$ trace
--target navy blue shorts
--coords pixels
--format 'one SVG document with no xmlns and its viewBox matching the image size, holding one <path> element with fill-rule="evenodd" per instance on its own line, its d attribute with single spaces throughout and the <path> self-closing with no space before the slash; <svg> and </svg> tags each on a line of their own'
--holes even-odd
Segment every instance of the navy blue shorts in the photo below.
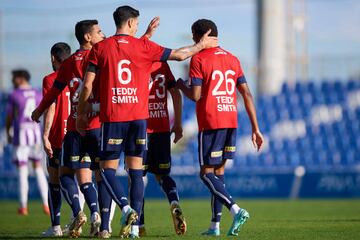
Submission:
<svg viewBox="0 0 360 240">
<path fill-rule="evenodd" d="M 62 148 L 54 148 L 53 151 L 53 157 L 51 158 L 47 156 L 47 166 L 50 167 L 57 169 L 58 169 L 60 165 L 61 149 Z"/>
<path fill-rule="evenodd" d="M 199 161 L 201 166 L 205 165 L 206 166 L 216 166 L 222 164 L 223 161 L 229 159 L 234 159 L 235 155 L 236 147 L 236 128 L 228 128 L 224 129 L 206 130 L 198 133 L 198 137 L 199 149 L 198 147 L 199 155 Z"/>
<path fill-rule="evenodd" d="M 146 128 L 147 130 L 146 120 L 134 120 L 136 121 L 118 122 L 108 122 L 102 123 L 101 144 L 101 160 L 110 160 L 119 159 L 122 152 L 125 151 L 125 156 L 129 156 L 142 157 L 143 153 L 146 149 Z"/>
<path fill-rule="evenodd" d="M 94 129 L 90 130 L 87 130 L 85 136 L 81 136 L 78 132 L 74 131 L 67 132 L 64 138 L 61 156 L 61 166 L 65 166 L 73 169 L 88 168 L 94 170 L 99 169 L 99 147 L 100 133 L 100 129 Z"/>
<path fill-rule="evenodd" d="M 170 137 L 171 133 L 169 132 L 163 132 L 159 133 L 152 133 L 147 135 L 148 140 L 147 141 L 148 145 L 148 149 L 144 153 L 143 163 L 144 171 L 144 176 L 148 172 L 155 174 L 164 175 L 169 175 L 171 168 L 171 141 Z"/>
</svg>

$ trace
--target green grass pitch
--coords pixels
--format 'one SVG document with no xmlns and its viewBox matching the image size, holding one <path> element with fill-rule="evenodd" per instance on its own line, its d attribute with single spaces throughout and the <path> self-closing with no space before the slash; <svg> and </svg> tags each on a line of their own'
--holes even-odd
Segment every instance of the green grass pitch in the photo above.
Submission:
<svg viewBox="0 0 360 240">
<path fill-rule="evenodd" d="M 251 217 L 245 225 L 237 239 L 266 240 L 291 240 L 340 239 L 360 239 L 360 200 L 356 199 L 349 200 L 298 200 L 294 201 L 288 200 L 239 200 L 240 205 L 248 210 Z M 16 201 L 0 201 L 0 239 L 39 239 L 40 233 L 49 226 L 49 218 L 42 213 L 40 202 L 30 202 L 29 209 L 30 214 L 26 217 L 16 216 L 17 205 Z M 146 219 L 147 239 L 179 239 L 174 232 L 168 205 L 165 200 L 146 200 Z M 199 200 L 183 199 L 182 205 L 188 224 L 188 232 L 181 239 L 215 239 L 202 237 L 198 234 L 208 227 L 211 215 L 209 200 Z M 234 239 L 225 236 L 231 221 L 231 217 L 225 208 L 221 225 L 221 239 Z M 113 223 L 113 238 L 118 238 L 120 214 L 117 210 Z M 68 205 L 63 201 L 62 225 L 68 222 L 70 211 Z M 84 227 L 84 236 L 88 234 L 89 224 Z"/>
</svg>

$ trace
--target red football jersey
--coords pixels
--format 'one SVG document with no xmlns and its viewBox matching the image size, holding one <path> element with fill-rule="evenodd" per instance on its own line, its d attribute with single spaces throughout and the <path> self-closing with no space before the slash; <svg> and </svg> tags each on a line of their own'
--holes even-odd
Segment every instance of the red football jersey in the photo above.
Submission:
<svg viewBox="0 0 360 240">
<path fill-rule="evenodd" d="M 237 94 L 236 87 L 239 84 L 246 82 L 243 72 L 240 65 L 240 61 L 235 56 L 219 47 L 214 48 L 205 49 L 192 57 L 190 65 L 190 85 L 195 86 L 201 86 L 201 97 L 196 105 L 196 109 L 199 131 L 224 128 L 237 128 L 237 103 L 236 98 Z"/>
<path fill-rule="evenodd" d="M 77 108 L 79 99 L 80 91 L 82 87 L 83 79 L 85 74 L 89 56 L 90 50 L 78 50 L 67 59 L 63 62 L 60 68 L 54 85 L 61 89 L 66 86 L 68 86 L 70 92 L 71 110 L 69 117 L 68 116 L 67 129 L 69 131 L 76 131 L 76 122 Z M 86 130 L 100 128 L 99 115 L 95 113 L 90 113 Z M 93 103 L 97 101 L 93 94 L 90 98 L 89 102 Z M 97 81 L 94 82 L 97 83 Z"/>
<path fill-rule="evenodd" d="M 175 79 L 170 69 L 169 65 L 165 62 L 155 62 L 152 66 L 151 71 L 151 75 L 149 85 L 149 92 L 150 90 L 149 99 L 149 117 L 147 121 L 147 133 L 162 132 L 166 132 L 170 131 L 169 117 L 167 105 L 167 90 L 175 86 Z"/>
<path fill-rule="evenodd" d="M 166 61 L 171 52 L 171 49 L 166 49 L 145 38 L 137 38 L 126 35 L 115 35 L 104 40 L 95 45 L 91 51 L 89 58 L 90 65 L 94 66 L 98 69 L 97 74 L 100 83 L 100 122 L 118 122 L 138 120 L 148 118 L 149 77 L 150 77 L 152 63 L 159 61 Z"/>
<path fill-rule="evenodd" d="M 49 136 L 49 140 L 53 148 L 62 148 L 62 141 L 66 132 L 67 122 L 68 117 L 70 113 L 70 93 L 67 86 L 57 98 L 55 103 L 55 110 L 53 122 L 50 131 Z M 43 97 L 50 90 L 57 76 L 57 72 L 54 72 L 44 77 L 43 82 Z"/>
</svg>

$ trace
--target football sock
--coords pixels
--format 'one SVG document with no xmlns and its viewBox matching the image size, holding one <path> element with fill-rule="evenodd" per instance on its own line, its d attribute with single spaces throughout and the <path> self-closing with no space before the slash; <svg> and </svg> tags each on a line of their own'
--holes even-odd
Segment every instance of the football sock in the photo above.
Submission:
<svg viewBox="0 0 360 240">
<path fill-rule="evenodd" d="M 97 192 L 95 186 L 92 182 L 88 182 L 80 185 L 80 189 L 84 196 L 86 202 L 90 210 L 91 214 L 98 212 L 98 203 Z"/>
<path fill-rule="evenodd" d="M 60 225 L 60 214 L 62 201 L 61 200 L 61 193 L 60 186 L 59 184 L 55 184 L 49 183 L 49 190 L 48 203 L 50 211 L 50 214 L 52 226 L 56 226 Z"/>
<path fill-rule="evenodd" d="M 123 189 L 121 184 L 117 178 L 116 175 L 116 170 L 111 168 L 106 168 L 108 169 L 103 169 L 100 171 L 103 179 L 106 185 L 107 189 L 110 194 L 112 198 L 119 206 L 123 211 L 124 207 L 128 205 L 128 201 L 126 197 Z"/>
<path fill-rule="evenodd" d="M 101 222 L 100 231 L 106 230 L 109 231 L 110 214 L 112 201 L 111 195 L 109 193 L 106 188 L 106 186 L 103 180 L 97 182 L 98 190 L 98 199 L 100 210 L 101 218 Z"/>
<path fill-rule="evenodd" d="M 42 200 L 43 204 L 46 205 L 48 204 L 48 185 L 47 181 L 43 168 L 40 166 L 34 169 L 36 177 L 39 190 Z"/>
<path fill-rule="evenodd" d="M 223 205 L 220 201 L 216 199 L 215 195 L 212 194 L 211 201 L 212 213 L 212 217 L 211 222 L 220 222 L 222 213 L 222 209 Z M 222 181 L 222 182 L 225 188 L 224 178 L 224 175 L 216 175 L 217 178 Z"/>
<path fill-rule="evenodd" d="M 231 206 L 230 210 L 231 214 L 233 217 L 240 211 L 240 207 L 236 204 L 235 203 Z"/>
<path fill-rule="evenodd" d="M 211 222 L 210 229 L 215 230 L 216 229 L 220 229 L 220 222 Z"/>
<path fill-rule="evenodd" d="M 179 199 L 176 184 L 175 182 L 170 176 L 166 175 L 164 176 L 162 176 L 159 182 L 159 183 L 162 188 L 162 189 L 166 195 L 169 202 L 171 204 L 175 202 L 178 203 L 179 201 Z"/>
<path fill-rule="evenodd" d="M 19 182 L 18 187 L 19 195 L 20 207 L 23 208 L 27 208 L 28 198 L 29 185 L 28 180 L 28 165 L 18 166 Z"/>
<path fill-rule="evenodd" d="M 208 173 L 203 175 L 202 174 L 201 178 L 210 191 L 215 197 L 218 200 L 223 204 L 230 210 L 231 206 L 235 203 L 234 202 L 232 198 L 226 190 L 222 181 L 212 173 Z"/>
<path fill-rule="evenodd" d="M 144 183 L 142 178 L 143 176 L 143 170 L 133 169 L 129 169 L 128 171 L 130 179 L 130 204 L 133 209 L 137 212 L 138 216 L 141 216 L 142 210 L 142 205 L 144 197 Z M 133 224 L 135 225 L 139 225 L 139 217 L 138 220 Z"/>
<path fill-rule="evenodd" d="M 140 217 L 139 224 L 140 226 L 144 226 L 145 225 L 145 221 L 144 212 L 145 199 L 143 197 L 142 209 Z"/>
<path fill-rule="evenodd" d="M 75 218 L 81 210 L 79 200 L 79 196 L 78 187 L 76 183 L 73 175 L 63 175 L 61 176 L 60 177 L 60 184 L 61 190 L 65 199 L 72 209 L 73 215 Z"/>
</svg>

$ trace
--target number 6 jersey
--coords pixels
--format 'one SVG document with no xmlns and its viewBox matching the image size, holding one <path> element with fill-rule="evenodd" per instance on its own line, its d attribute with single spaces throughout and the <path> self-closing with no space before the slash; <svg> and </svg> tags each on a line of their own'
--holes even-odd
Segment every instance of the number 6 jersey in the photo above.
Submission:
<svg viewBox="0 0 360 240">
<path fill-rule="evenodd" d="M 237 109 L 236 88 L 238 84 L 245 83 L 246 81 L 238 59 L 230 53 L 217 46 L 216 48 L 205 49 L 192 57 L 190 65 L 190 86 L 201 86 L 201 97 L 196 105 L 196 109 L 199 131 L 224 128 L 237 128 Z"/>
<path fill-rule="evenodd" d="M 128 35 L 115 35 L 104 40 L 96 44 L 92 49 L 89 58 L 89 65 L 88 70 L 96 73 L 99 79 L 100 111 L 100 122 L 121 122 L 147 119 L 148 115 L 149 79 L 153 62 L 166 61 L 172 51 L 162 47 L 144 37 L 139 39 Z"/>
</svg>

